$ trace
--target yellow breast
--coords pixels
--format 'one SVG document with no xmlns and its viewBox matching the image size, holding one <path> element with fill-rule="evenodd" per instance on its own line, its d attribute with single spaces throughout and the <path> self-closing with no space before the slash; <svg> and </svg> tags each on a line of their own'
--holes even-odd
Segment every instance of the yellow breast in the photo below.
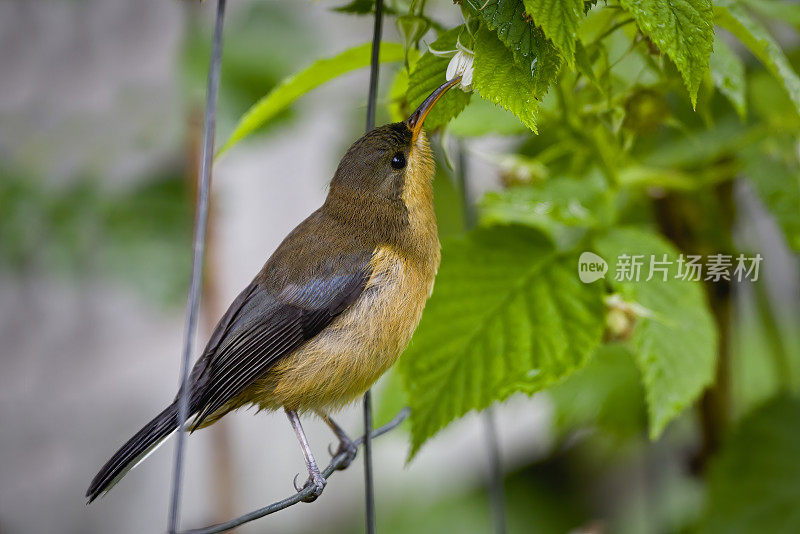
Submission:
<svg viewBox="0 0 800 534">
<path fill-rule="evenodd" d="M 317 409 L 336 410 L 358 398 L 395 362 L 408 343 L 419 321 L 426 301 L 431 292 L 438 263 L 438 249 L 433 262 L 422 262 L 406 259 L 387 247 L 377 251 L 372 261 L 373 273 L 361 297 L 322 332 L 294 353 L 282 359 L 250 392 L 250 400 L 269 410 L 283 406 L 302 411 Z"/>
<path fill-rule="evenodd" d="M 440 260 L 440 247 L 434 210 L 432 186 L 433 164 L 427 140 L 422 133 L 410 154 L 407 177 L 402 197 L 409 214 L 409 227 L 402 245 L 382 245 L 375 252 L 371 262 L 372 274 L 363 293 L 356 302 L 315 337 L 274 365 L 263 378 L 257 381 L 228 404 L 220 413 L 252 402 L 263 409 L 277 409 L 283 406 L 300 411 L 338 409 L 358 398 L 395 362 L 407 345 L 420 320 L 425 303 L 431 292 Z"/>
</svg>

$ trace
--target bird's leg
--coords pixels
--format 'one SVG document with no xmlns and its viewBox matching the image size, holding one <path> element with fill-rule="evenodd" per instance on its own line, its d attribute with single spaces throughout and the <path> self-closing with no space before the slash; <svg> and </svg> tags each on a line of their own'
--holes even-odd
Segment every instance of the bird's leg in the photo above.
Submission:
<svg viewBox="0 0 800 534">
<path fill-rule="evenodd" d="M 336 456 L 341 453 L 347 453 L 345 460 L 340 468 L 341 470 L 346 469 L 355 458 L 357 454 L 357 447 L 355 443 L 337 423 L 327 414 L 320 411 L 316 412 L 331 429 L 339 440 L 339 447 L 335 452 L 328 449 L 332 456 Z"/>
<path fill-rule="evenodd" d="M 308 498 L 304 499 L 307 502 L 312 502 L 323 492 L 326 482 L 317 465 L 302 426 L 297 412 L 293 410 L 285 409 L 288 418 L 294 430 L 300 444 L 305 460 L 309 475 L 308 479 L 302 488 L 298 488 L 296 482 L 295 476 L 295 489 L 300 491 L 310 486 L 314 486 L 314 491 Z"/>
</svg>

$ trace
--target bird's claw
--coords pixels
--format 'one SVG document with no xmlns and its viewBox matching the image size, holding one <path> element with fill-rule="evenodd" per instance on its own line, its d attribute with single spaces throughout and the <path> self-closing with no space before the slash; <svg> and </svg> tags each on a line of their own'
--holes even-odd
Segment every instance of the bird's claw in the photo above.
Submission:
<svg viewBox="0 0 800 534">
<path fill-rule="evenodd" d="M 354 442 L 350 440 L 341 440 L 336 451 L 331 451 L 331 445 L 329 445 L 328 450 L 332 457 L 335 457 L 341 454 L 345 454 L 344 460 L 338 469 L 343 470 L 347 468 L 357 456 L 358 448 Z"/>
<path fill-rule="evenodd" d="M 293 482 L 294 487 L 298 493 L 303 491 L 309 487 L 313 487 L 314 491 L 307 497 L 302 500 L 305 502 L 312 502 L 318 498 L 322 493 L 326 484 L 326 479 L 318 472 L 310 472 L 308 478 L 302 487 L 298 486 L 297 481 L 299 474 L 295 475 Z"/>
</svg>

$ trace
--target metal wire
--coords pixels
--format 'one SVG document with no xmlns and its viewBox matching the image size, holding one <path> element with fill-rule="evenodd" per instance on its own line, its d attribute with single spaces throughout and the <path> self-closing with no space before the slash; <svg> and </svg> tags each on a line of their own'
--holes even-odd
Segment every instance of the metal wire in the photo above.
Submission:
<svg viewBox="0 0 800 534">
<path fill-rule="evenodd" d="M 185 531 L 180 534 L 215 534 L 229 530 L 251 521 L 282 510 L 301 502 L 309 496 L 314 490 L 312 485 L 286 498 L 226 522 L 203 528 Z M 388 423 L 366 435 L 362 436 L 353 442 L 358 446 L 364 444 L 367 440 L 376 438 L 390 431 L 398 426 L 405 420 L 409 413 L 408 408 L 404 408 Z M 331 476 L 344 465 L 348 453 L 345 450 L 332 458 L 330 463 L 322 472 L 323 477 L 329 481 Z"/>
<path fill-rule="evenodd" d="M 377 95 L 379 68 L 379 59 L 380 45 L 382 34 L 382 22 L 383 0 L 376 0 L 374 19 L 372 45 L 372 51 L 370 69 L 370 77 L 368 95 L 366 123 L 366 130 L 367 132 L 373 129 L 375 125 L 375 114 Z"/>
<path fill-rule="evenodd" d="M 494 534 L 505 534 L 507 530 L 505 507 L 505 495 L 503 485 L 503 481 L 499 443 L 495 418 L 493 408 L 489 406 L 484 412 L 483 416 L 484 422 L 484 433 L 486 440 L 488 451 L 488 464 L 489 492 L 490 506 L 492 514 L 493 530 Z"/>
<path fill-rule="evenodd" d="M 193 249 L 193 264 L 190 287 L 187 302 L 182 359 L 178 419 L 179 424 L 172 480 L 172 488 L 168 524 L 168 533 L 176 533 L 179 524 L 181 491 L 186 435 L 184 427 L 188 416 L 188 380 L 189 370 L 196 332 L 202 282 L 208 214 L 209 196 L 216 116 L 217 98 L 219 88 L 223 24 L 226 0 L 218 0 L 207 88 L 202 153 L 194 226 Z"/>
<path fill-rule="evenodd" d="M 376 533 L 374 494 L 374 479 L 372 457 L 371 435 L 372 421 L 372 404 L 371 389 L 365 393 L 363 400 L 364 444 L 364 479 L 365 501 L 365 530 L 367 534 L 372 534 Z M 379 58 L 382 29 L 382 20 L 383 0 L 376 0 L 374 18 L 371 59 L 366 122 L 367 133 L 375 127 L 375 115 L 379 70 Z"/>
</svg>

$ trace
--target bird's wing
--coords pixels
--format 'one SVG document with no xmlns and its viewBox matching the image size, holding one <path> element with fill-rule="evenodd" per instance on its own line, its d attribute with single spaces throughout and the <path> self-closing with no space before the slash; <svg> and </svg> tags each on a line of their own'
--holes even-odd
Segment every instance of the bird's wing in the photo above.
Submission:
<svg viewBox="0 0 800 534">
<path fill-rule="evenodd" d="M 260 377 L 274 363 L 320 332 L 355 301 L 364 289 L 371 274 L 369 263 L 372 253 L 362 253 L 328 267 L 322 265 L 311 275 L 300 276 L 301 280 L 284 282 L 280 287 L 270 287 L 258 278 L 240 294 L 223 317 L 211 337 L 205 351 L 193 369 L 191 385 L 191 411 L 198 414 L 192 428 L 198 428 L 206 418 L 224 405 Z"/>
</svg>

